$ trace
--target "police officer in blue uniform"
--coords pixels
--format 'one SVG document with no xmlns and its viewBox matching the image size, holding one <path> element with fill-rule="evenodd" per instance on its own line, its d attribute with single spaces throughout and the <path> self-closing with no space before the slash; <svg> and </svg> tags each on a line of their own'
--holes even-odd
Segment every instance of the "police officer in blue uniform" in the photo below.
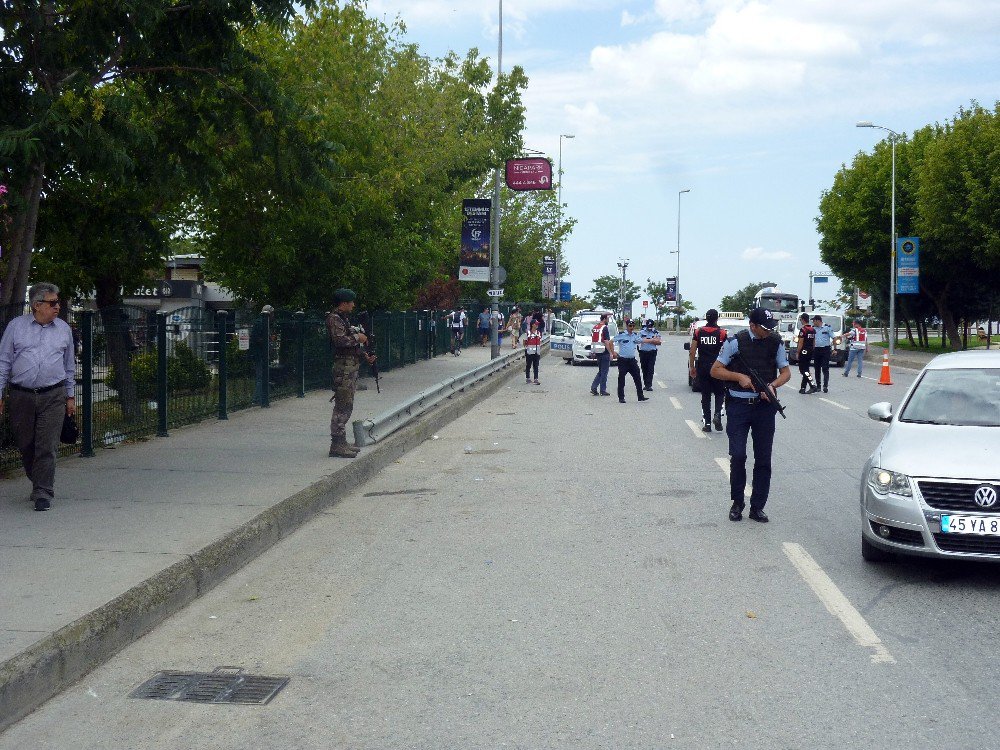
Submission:
<svg viewBox="0 0 1000 750">
<path fill-rule="evenodd" d="M 655 322 L 651 318 L 646 320 L 645 324 L 640 332 L 641 342 L 639 346 L 639 359 L 643 383 L 645 391 L 651 391 L 658 348 L 662 343 L 661 334 L 655 327 Z"/>
<path fill-rule="evenodd" d="M 815 340 L 813 352 L 813 362 L 815 374 L 815 389 L 821 386 L 824 393 L 828 392 L 830 360 L 832 351 L 832 342 L 833 334 L 832 327 L 828 324 L 824 324 L 821 315 L 813 315 L 813 326 L 815 330 Z"/>
<path fill-rule="evenodd" d="M 768 498 L 771 473 L 771 459 L 777 409 L 774 405 L 775 390 L 791 378 L 787 355 L 781 338 L 772 332 L 779 321 L 767 310 L 756 308 L 750 313 L 750 331 L 743 331 L 726 341 L 711 371 L 713 377 L 727 382 L 727 434 L 729 439 L 731 507 L 729 513 L 730 521 L 741 521 L 744 507 L 744 492 L 746 484 L 746 452 L 748 435 L 753 437 L 754 463 L 749 518 L 765 524 L 769 519 L 763 510 Z M 752 369 L 768 386 L 765 391 L 755 391 L 749 374 Z"/>
<path fill-rule="evenodd" d="M 640 370 L 637 358 L 637 351 L 641 338 L 634 330 L 634 322 L 630 319 L 625 319 L 626 331 L 618 334 L 613 340 L 614 345 L 618 355 L 618 385 L 617 392 L 620 403 L 625 403 L 625 384 L 626 376 L 630 374 L 634 381 L 639 402 L 649 400 L 643 394 Z"/>
</svg>

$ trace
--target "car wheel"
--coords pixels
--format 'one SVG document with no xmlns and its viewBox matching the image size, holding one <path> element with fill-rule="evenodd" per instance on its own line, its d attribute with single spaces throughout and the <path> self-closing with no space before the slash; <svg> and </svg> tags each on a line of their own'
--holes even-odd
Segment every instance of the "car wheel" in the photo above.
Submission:
<svg viewBox="0 0 1000 750">
<path fill-rule="evenodd" d="M 861 543 L 861 550 L 863 559 L 867 562 L 874 563 L 886 562 L 893 559 L 894 554 L 870 542 L 862 534 Z"/>
<path fill-rule="evenodd" d="M 572 367 L 573 365 L 573 367 L 577 366 L 577 362 L 575 358 L 576 357 L 574 357 L 569 360 L 569 361 Z"/>
</svg>

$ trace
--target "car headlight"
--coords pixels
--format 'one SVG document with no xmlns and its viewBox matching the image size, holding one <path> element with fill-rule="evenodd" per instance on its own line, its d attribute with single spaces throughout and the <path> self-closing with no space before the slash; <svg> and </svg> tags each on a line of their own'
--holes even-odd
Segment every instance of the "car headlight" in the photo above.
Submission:
<svg viewBox="0 0 1000 750">
<path fill-rule="evenodd" d="M 868 481 L 870 487 L 879 494 L 895 494 L 908 497 L 912 497 L 912 490 L 909 477 L 904 474 L 877 467 L 872 467 L 869 472 Z"/>
</svg>

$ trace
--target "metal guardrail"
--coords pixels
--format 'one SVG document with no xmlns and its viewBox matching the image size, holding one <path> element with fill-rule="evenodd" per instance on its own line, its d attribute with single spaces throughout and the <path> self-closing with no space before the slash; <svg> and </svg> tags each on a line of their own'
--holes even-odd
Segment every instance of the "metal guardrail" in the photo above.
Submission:
<svg viewBox="0 0 1000 750">
<path fill-rule="evenodd" d="M 376 415 L 370 419 L 353 421 L 355 444 L 360 447 L 374 444 L 390 435 L 447 399 L 473 385 L 513 365 L 515 361 L 524 359 L 524 348 L 519 349 L 497 358 L 462 374 L 446 380 L 417 394 L 410 399 L 391 409 Z M 548 334 L 543 338 L 542 347 L 547 346 L 549 339 Z"/>
</svg>

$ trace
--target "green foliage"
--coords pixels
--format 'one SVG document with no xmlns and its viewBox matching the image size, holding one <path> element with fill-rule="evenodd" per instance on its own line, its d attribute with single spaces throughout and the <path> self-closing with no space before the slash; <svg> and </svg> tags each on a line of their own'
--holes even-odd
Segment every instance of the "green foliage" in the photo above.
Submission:
<svg viewBox="0 0 1000 750">
<path fill-rule="evenodd" d="M 239 342 L 238 337 L 233 336 L 227 344 L 226 348 L 227 354 L 227 372 L 229 377 L 234 379 L 252 377 L 255 372 L 254 361 L 250 351 L 244 351 L 239 349 Z"/>
<path fill-rule="evenodd" d="M 589 293 L 590 298 L 596 308 L 604 308 L 610 310 L 620 310 L 620 292 L 622 281 L 621 276 L 611 275 L 604 275 L 595 279 L 592 288 Z M 640 287 L 630 280 L 626 280 L 625 289 L 625 302 L 626 306 L 639 297 L 642 291 Z"/>
<path fill-rule="evenodd" d="M 176 342 L 173 347 L 173 353 L 167 357 L 167 384 L 169 393 L 180 393 L 203 390 L 210 386 L 212 378 L 210 369 L 192 350 L 185 342 Z M 157 368 L 157 350 L 153 350 L 134 355 L 129 362 L 138 397 L 142 399 L 156 398 Z M 109 365 L 106 380 L 111 383 L 116 382 L 114 369 L 114 365 Z M 231 370 L 230 377 L 238 377 Z"/>
</svg>

